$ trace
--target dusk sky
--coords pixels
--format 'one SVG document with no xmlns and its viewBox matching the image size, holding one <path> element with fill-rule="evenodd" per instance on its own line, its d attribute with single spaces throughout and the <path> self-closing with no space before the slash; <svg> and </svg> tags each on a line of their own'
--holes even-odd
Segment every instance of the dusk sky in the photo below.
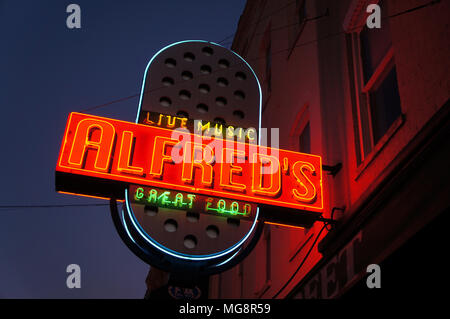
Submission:
<svg viewBox="0 0 450 319">
<path fill-rule="evenodd" d="M 150 58 L 163 47 L 174 42 L 191 39 L 218 42 L 234 33 L 246 0 L 159 1 L 153 0 L 109 1 L 32 1 L 0 0 L 0 105 L 2 112 L 2 124 L 0 129 L 2 181 L 0 199 L 0 298 L 143 298 L 146 289 L 145 282 L 148 266 L 132 253 L 120 239 L 114 228 L 106 201 L 55 193 L 54 182 L 55 166 L 68 115 L 73 110 L 133 122 L 137 113 L 138 97 L 91 110 L 87 109 L 139 93 L 145 68 Z M 81 8 L 81 29 L 69 29 L 66 25 L 66 6 L 76 2 Z M 81 268 L 81 289 L 68 289 L 66 285 L 66 266 L 77 263 Z M 63 205 L 67 204 L 105 204 L 105 206 L 48 208 L 9 208 L 4 206 L 37 205 Z M 229 47 L 232 37 L 224 43 Z"/>
</svg>

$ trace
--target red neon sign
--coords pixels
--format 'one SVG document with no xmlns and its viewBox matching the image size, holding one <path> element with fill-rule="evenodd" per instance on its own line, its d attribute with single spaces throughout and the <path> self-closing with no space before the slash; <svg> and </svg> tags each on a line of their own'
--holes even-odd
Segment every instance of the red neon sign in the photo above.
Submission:
<svg viewBox="0 0 450 319">
<path fill-rule="evenodd" d="M 120 185 L 116 189 L 131 184 L 164 188 L 204 195 L 238 200 L 273 206 L 279 206 L 317 212 L 323 209 L 322 180 L 322 165 L 320 156 L 289 151 L 201 136 L 187 133 L 180 134 L 174 139 L 173 130 L 78 113 L 71 113 L 68 120 L 56 168 L 57 190 L 64 192 L 75 192 L 81 195 L 94 195 L 108 198 L 112 196 L 108 185 Z"/>
</svg>

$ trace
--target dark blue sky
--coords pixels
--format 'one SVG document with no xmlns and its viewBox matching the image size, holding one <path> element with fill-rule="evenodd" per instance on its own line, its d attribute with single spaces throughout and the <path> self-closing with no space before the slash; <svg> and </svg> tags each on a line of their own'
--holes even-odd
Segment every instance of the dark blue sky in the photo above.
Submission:
<svg viewBox="0 0 450 319">
<path fill-rule="evenodd" d="M 54 191 L 54 170 L 68 114 L 72 111 L 82 111 L 90 107 L 139 93 L 145 66 L 154 53 L 166 45 L 180 40 L 193 39 L 220 41 L 234 32 L 246 0 L 217 0 L 187 1 L 183 0 L 85 1 L 34 1 L 0 0 L 0 105 L 2 114 L 0 130 L 1 152 L 1 180 L 0 205 L 67 204 L 107 203 L 104 201 L 59 194 Z M 0 298 L 142 298 L 145 292 L 145 282 L 148 266 L 130 252 L 116 233 L 109 214 L 109 207 L 81 207 L 22 209 L 0 209 Z M 138 97 L 86 112 L 134 122 L 137 109 Z M 66 284 L 66 266 L 72 263 L 81 265 L 81 289 L 67 289 Z M 81 29 L 67 29 L 66 24 L 66 8 L 71 2 L 81 6 Z"/>
</svg>

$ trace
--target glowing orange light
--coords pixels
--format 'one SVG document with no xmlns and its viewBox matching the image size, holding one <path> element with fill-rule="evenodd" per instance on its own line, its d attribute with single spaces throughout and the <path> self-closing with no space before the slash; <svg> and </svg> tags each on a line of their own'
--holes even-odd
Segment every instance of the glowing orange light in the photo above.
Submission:
<svg viewBox="0 0 450 319">
<path fill-rule="evenodd" d="M 222 155 L 222 161 L 220 177 L 220 186 L 226 189 L 233 190 L 241 192 L 245 191 L 247 185 L 234 182 L 232 180 L 234 174 L 238 175 L 238 174 L 242 175 L 243 168 L 240 166 L 233 165 L 235 155 L 240 156 L 245 156 L 245 151 L 236 150 L 228 148 L 223 148 Z"/>
<path fill-rule="evenodd" d="M 166 153 L 166 145 L 173 146 L 179 142 L 170 138 L 165 138 L 160 136 L 156 136 L 154 142 L 154 146 L 152 156 L 150 174 L 158 176 L 162 176 L 163 172 L 163 168 L 164 162 L 172 163 L 172 156 L 167 154 Z"/>
<path fill-rule="evenodd" d="M 124 131 L 122 135 L 122 141 L 121 146 L 119 151 L 118 170 L 122 172 L 127 173 L 138 175 L 143 175 L 143 168 L 139 167 L 135 167 L 130 165 L 131 159 L 131 155 L 133 140 L 133 132 L 128 131 Z"/>
<path fill-rule="evenodd" d="M 263 223 L 276 226 L 291 228 L 298 229 L 305 229 L 305 227 L 292 225 L 283 224 L 271 222 L 266 221 Z"/>
<path fill-rule="evenodd" d="M 322 165 L 320 156 L 289 151 L 233 141 L 227 141 L 214 137 L 203 138 L 193 134 L 186 133 L 176 138 L 173 130 L 159 127 L 133 123 L 77 113 L 70 113 L 68 120 L 56 168 L 57 190 L 98 196 L 108 198 L 120 193 L 120 189 L 132 184 L 162 188 L 201 195 L 274 206 L 279 206 L 317 212 L 321 212 L 323 208 L 322 181 Z M 173 151 L 180 146 L 180 137 L 184 140 L 181 159 L 177 162 L 173 157 Z"/>
<path fill-rule="evenodd" d="M 188 183 L 192 183 L 193 177 L 193 172 L 195 166 L 201 170 L 201 183 L 208 186 L 211 186 L 213 179 L 213 168 L 211 164 L 214 158 L 213 155 L 213 150 L 210 146 L 197 143 L 187 142 L 185 145 L 184 151 L 182 171 L 182 180 Z M 200 154 L 200 157 L 197 155 Z"/>
<path fill-rule="evenodd" d="M 95 149 L 97 152 L 94 167 L 100 171 L 107 171 L 109 165 L 112 146 L 114 140 L 115 132 L 113 125 L 105 121 L 90 119 L 83 119 L 78 124 L 75 130 L 74 136 L 74 141 L 71 148 L 68 163 L 75 167 L 81 168 L 88 149 Z M 97 141 L 94 141 L 94 135 L 98 135 L 97 130 L 99 131 L 99 136 L 97 136 Z"/>
<path fill-rule="evenodd" d="M 279 160 L 273 156 L 255 153 L 253 155 L 253 175 L 252 190 L 254 194 L 259 194 L 273 197 L 279 193 L 281 189 L 281 172 Z M 263 166 L 263 161 L 270 161 L 270 174 L 262 174 L 263 170 L 267 169 L 267 166 Z M 263 177 L 270 177 L 270 182 L 265 187 L 263 186 L 264 182 Z M 262 159 L 262 161 L 259 160 Z"/>
<path fill-rule="evenodd" d="M 315 174 L 315 168 L 311 164 L 304 162 L 298 161 L 294 163 L 292 168 L 293 174 L 299 184 L 303 190 L 301 193 L 297 188 L 292 188 L 292 192 L 295 198 L 300 201 L 308 202 L 308 203 L 312 201 L 316 198 L 317 194 L 315 186 L 307 176 L 304 169 L 308 170 L 311 176 Z"/>
</svg>

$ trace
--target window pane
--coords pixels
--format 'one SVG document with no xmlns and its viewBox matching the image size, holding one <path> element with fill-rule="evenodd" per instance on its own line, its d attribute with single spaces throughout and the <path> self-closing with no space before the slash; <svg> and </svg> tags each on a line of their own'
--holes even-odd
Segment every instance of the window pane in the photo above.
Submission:
<svg viewBox="0 0 450 319">
<path fill-rule="evenodd" d="M 389 21 L 385 19 L 381 23 L 381 28 L 377 29 L 378 28 L 369 29 L 365 24 L 360 34 L 361 55 L 363 70 L 364 82 L 367 83 L 374 71 L 386 54 L 391 46 L 391 41 L 389 27 Z M 382 12 L 387 12 L 386 6 L 382 6 Z"/>
<path fill-rule="evenodd" d="M 360 110 L 361 130 L 363 147 L 364 155 L 365 157 L 372 152 L 372 138 L 370 121 L 369 106 L 369 101 L 363 101 L 361 98 L 360 105 Z M 367 94 L 364 94 L 365 99 L 367 99 Z"/>
<path fill-rule="evenodd" d="M 375 145 L 386 132 L 392 124 L 401 114 L 400 99 L 398 89 L 396 71 L 395 67 L 393 67 L 376 91 L 370 93 L 370 103 L 374 143 Z"/>
<path fill-rule="evenodd" d="M 311 153 L 310 131 L 310 126 L 309 122 L 308 122 L 299 137 L 299 151 L 305 153 Z"/>
</svg>

